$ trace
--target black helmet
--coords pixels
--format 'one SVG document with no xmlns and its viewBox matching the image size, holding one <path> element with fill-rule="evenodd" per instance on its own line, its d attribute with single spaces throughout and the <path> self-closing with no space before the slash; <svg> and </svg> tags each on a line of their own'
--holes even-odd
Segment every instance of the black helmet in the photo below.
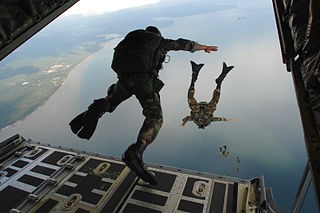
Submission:
<svg viewBox="0 0 320 213">
<path fill-rule="evenodd" d="M 150 26 L 146 27 L 145 31 L 146 29 L 146 31 L 154 33 L 160 36 L 161 36 L 161 32 L 160 31 L 157 27 L 153 26 Z"/>
</svg>

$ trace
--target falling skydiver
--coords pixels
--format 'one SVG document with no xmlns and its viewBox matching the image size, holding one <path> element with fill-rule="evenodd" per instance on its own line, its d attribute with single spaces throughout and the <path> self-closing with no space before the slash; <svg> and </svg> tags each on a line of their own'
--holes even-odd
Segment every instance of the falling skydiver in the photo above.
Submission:
<svg viewBox="0 0 320 213">
<path fill-rule="evenodd" d="M 142 113 L 145 119 L 139 132 L 136 141 L 128 147 L 122 156 L 122 159 L 130 169 L 134 171 L 138 177 L 148 183 L 156 185 L 157 183 L 155 176 L 148 170 L 143 161 L 143 154 L 146 149 L 155 139 L 162 125 L 163 120 L 161 103 L 160 102 L 160 91 L 163 85 L 162 81 L 158 77 L 159 70 L 162 70 L 162 64 L 165 60 L 167 52 L 172 51 L 186 51 L 193 52 L 202 50 L 208 53 L 219 50 L 217 46 L 210 46 L 201 44 L 191 40 L 180 38 L 175 40 L 163 38 L 158 28 L 149 25 L 146 29 L 139 29 L 129 32 L 125 37 L 115 48 L 111 68 L 117 73 L 118 81 L 111 85 L 108 90 L 106 97 L 97 99 L 90 105 L 88 109 L 76 117 L 69 123 L 71 128 L 72 132 L 81 138 L 89 140 L 93 134 L 97 125 L 99 118 L 106 112 L 112 113 L 117 108 L 119 104 L 133 96 L 137 98 L 142 108 Z"/>
<path fill-rule="evenodd" d="M 221 117 L 213 117 L 213 113 L 216 109 L 220 96 L 221 86 L 222 82 L 226 76 L 235 66 L 227 66 L 225 62 L 223 62 L 223 68 L 221 73 L 217 79 L 215 79 L 216 84 L 217 84 L 216 88 L 213 93 L 212 99 L 209 103 L 205 102 L 200 102 L 198 103 L 194 96 L 195 91 L 194 86 L 198 76 L 199 72 L 204 64 L 197 64 L 191 60 L 192 72 L 192 77 L 190 86 L 188 90 L 188 103 L 191 110 L 190 115 L 183 118 L 181 125 L 183 127 L 189 121 L 193 121 L 200 129 L 204 129 L 205 127 L 209 126 L 211 122 L 220 121 L 232 121 L 232 119 Z"/>
</svg>

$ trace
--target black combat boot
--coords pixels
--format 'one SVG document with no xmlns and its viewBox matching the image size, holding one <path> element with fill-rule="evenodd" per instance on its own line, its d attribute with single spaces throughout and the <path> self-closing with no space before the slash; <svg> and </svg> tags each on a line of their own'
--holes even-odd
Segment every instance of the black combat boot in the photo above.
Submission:
<svg viewBox="0 0 320 213">
<path fill-rule="evenodd" d="M 227 66 L 225 62 L 223 62 L 223 68 L 221 73 L 217 79 L 215 81 L 218 87 L 220 87 L 222 82 L 226 76 L 229 72 L 230 71 L 235 67 L 233 66 Z"/>
<path fill-rule="evenodd" d="M 88 111 L 87 113 L 93 116 L 97 116 L 101 117 L 107 110 L 108 112 L 109 106 L 109 102 L 104 98 L 100 98 L 102 99 L 97 99 L 88 107 Z"/>
<path fill-rule="evenodd" d="M 158 184 L 153 174 L 150 173 L 144 166 L 144 164 L 142 158 L 143 153 L 146 147 L 146 145 L 145 144 L 141 142 L 137 142 L 137 143 L 130 145 L 126 151 L 124 153 L 122 157 L 123 160 L 129 168 L 135 172 L 137 176 L 146 182 L 147 182 L 153 185 L 158 185 Z"/>
<path fill-rule="evenodd" d="M 89 140 L 93 134 L 96 128 L 99 119 L 105 112 L 109 110 L 110 106 L 109 102 L 105 98 L 101 98 L 101 99 L 94 100 L 94 102 L 89 106 L 87 110 L 83 112 L 73 119 L 69 124 L 73 133 L 77 135 L 78 137 Z"/>
<path fill-rule="evenodd" d="M 191 62 L 192 70 L 192 77 L 191 84 L 193 85 L 197 79 L 199 73 L 201 69 L 204 65 L 205 64 L 196 64 L 195 62 L 191 61 L 189 62 Z"/>
</svg>

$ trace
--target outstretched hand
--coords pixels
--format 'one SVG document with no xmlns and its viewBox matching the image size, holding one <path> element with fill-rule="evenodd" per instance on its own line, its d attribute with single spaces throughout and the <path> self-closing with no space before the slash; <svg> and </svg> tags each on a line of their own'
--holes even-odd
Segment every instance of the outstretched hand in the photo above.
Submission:
<svg viewBox="0 0 320 213">
<path fill-rule="evenodd" d="M 218 51 L 218 47 L 216 46 L 206 46 L 205 45 L 204 50 L 206 53 L 210 53 L 212 51 Z"/>
<path fill-rule="evenodd" d="M 210 46 L 199 44 L 198 44 L 196 48 L 196 51 L 200 50 L 204 50 L 206 53 L 210 53 L 212 51 L 218 51 L 218 47 L 216 46 Z"/>
</svg>

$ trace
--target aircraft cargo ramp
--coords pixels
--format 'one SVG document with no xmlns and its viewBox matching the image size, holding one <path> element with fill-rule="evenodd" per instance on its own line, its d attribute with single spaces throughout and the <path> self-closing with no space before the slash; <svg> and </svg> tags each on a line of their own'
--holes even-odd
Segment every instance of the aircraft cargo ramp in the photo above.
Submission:
<svg viewBox="0 0 320 213">
<path fill-rule="evenodd" d="M 87 212 L 148 212 L 152 213 L 161 212 L 280 212 L 274 204 L 270 190 L 266 189 L 264 185 L 263 176 L 247 180 L 211 174 L 151 164 L 147 164 L 148 168 L 155 174 L 159 184 L 155 186 L 143 183 L 120 159 L 96 154 L 39 144 L 25 139 L 19 135 L 15 135 L 0 144 L 1 149 L 0 188 L 1 212 L 74 212 L 78 213 Z"/>
</svg>

